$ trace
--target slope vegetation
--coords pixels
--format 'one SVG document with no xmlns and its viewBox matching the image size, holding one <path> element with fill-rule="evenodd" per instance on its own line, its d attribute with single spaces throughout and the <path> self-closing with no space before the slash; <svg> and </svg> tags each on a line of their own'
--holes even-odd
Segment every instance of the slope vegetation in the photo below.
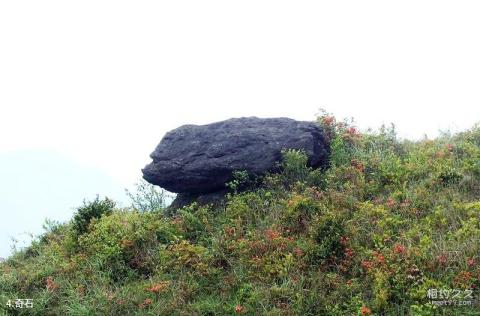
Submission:
<svg viewBox="0 0 480 316">
<path fill-rule="evenodd" d="M 260 179 L 253 179 L 239 171 L 235 180 L 227 184 L 231 191 L 224 204 L 201 206 L 195 203 L 166 216 L 154 188 L 142 188 L 131 208 L 119 209 L 108 199 L 89 202 L 77 210 L 75 217 L 69 223 L 53 224 L 27 249 L 19 251 L 0 265 L 0 310 L 13 315 L 400 315 L 479 315 L 480 277 L 480 127 L 454 135 L 445 134 L 436 139 L 413 142 L 398 140 L 393 127 L 360 133 L 347 121 L 338 122 L 334 117 L 325 114 L 317 119 L 329 136 L 331 147 L 330 167 L 324 171 L 306 168 L 306 158 L 301 152 L 284 151 L 283 173 L 268 175 Z M 14 308 L 16 298 L 33 300 L 33 308 Z M 439 306 L 447 294 L 458 306 Z"/>
</svg>

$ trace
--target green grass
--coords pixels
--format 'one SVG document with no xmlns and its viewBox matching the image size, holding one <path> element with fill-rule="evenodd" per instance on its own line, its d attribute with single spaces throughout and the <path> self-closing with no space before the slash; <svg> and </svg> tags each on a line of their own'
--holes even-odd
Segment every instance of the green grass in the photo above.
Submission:
<svg viewBox="0 0 480 316">
<path fill-rule="evenodd" d="M 190 205 L 167 217 L 150 187 L 149 197 L 158 203 L 143 204 L 140 195 L 136 196 L 136 207 L 119 209 L 109 200 L 89 202 L 80 208 L 70 223 L 52 225 L 26 249 L 17 252 L 0 265 L 0 311 L 10 315 L 362 315 L 480 315 L 480 188 L 480 130 L 479 126 L 455 135 L 443 135 L 434 140 L 399 141 L 392 127 L 360 133 L 347 122 L 337 122 L 331 115 L 323 114 L 317 121 L 324 127 L 332 147 L 330 166 L 327 170 L 312 170 L 306 167 L 306 158 L 300 151 L 284 151 L 283 173 L 268 175 L 254 182 L 262 184 L 247 191 L 236 190 L 249 178 L 243 173 L 228 185 L 232 190 L 224 207 Z M 463 295 L 472 289 L 475 306 L 435 307 L 427 296 L 431 289 L 460 291 Z M 17 298 L 32 298 L 34 309 L 7 308 L 6 302 Z"/>
</svg>

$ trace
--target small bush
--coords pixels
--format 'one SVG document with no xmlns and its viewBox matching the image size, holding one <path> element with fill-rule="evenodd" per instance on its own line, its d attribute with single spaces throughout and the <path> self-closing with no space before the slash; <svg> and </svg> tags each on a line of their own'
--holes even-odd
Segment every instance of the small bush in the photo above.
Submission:
<svg viewBox="0 0 480 316">
<path fill-rule="evenodd" d="M 307 167 L 307 163 L 308 159 L 306 154 L 302 151 L 290 149 L 282 151 L 282 156 L 283 158 L 281 166 L 282 166 L 282 173 L 287 183 L 293 184 L 297 182 L 304 182 L 306 179 L 311 169 Z"/>
<path fill-rule="evenodd" d="M 233 178 L 230 182 L 226 183 L 226 187 L 228 188 L 235 193 L 239 192 L 240 190 L 244 189 L 250 185 L 251 179 L 247 171 L 244 170 L 240 171 L 237 170 L 232 173 L 232 178 Z"/>
<path fill-rule="evenodd" d="M 341 219 L 330 216 L 318 216 L 311 225 L 310 235 L 314 243 L 308 251 L 309 262 L 316 265 L 325 263 L 324 260 L 329 259 L 335 260 L 342 258 L 344 251 L 344 247 L 342 244 L 342 238 L 345 234 L 345 230 Z"/>
<path fill-rule="evenodd" d="M 107 215 L 111 213 L 115 207 L 115 202 L 107 198 L 101 201 L 97 195 L 96 199 L 90 202 L 84 202 L 83 206 L 78 208 L 74 216 L 72 223 L 72 228 L 75 233 L 77 237 L 87 232 L 90 222 L 95 218 L 99 218 L 103 215 Z"/>
<path fill-rule="evenodd" d="M 167 200 L 171 198 L 164 190 L 159 188 L 156 186 L 149 183 L 142 179 L 141 181 L 135 184 L 136 192 L 132 192 L 127 189 L 125 191 L 127 195 L 130 199 L 132 204 L 132 207 L 137 210 L 142 212 L 151 211 L 161 211 L 165 209 L 167 204 Z"/>
</svg>

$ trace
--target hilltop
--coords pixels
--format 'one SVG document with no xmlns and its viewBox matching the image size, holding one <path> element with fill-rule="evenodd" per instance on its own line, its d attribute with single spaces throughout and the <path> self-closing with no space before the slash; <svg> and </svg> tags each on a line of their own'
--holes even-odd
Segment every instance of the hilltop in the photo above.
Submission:
<svg viewBox="0 0 480 316">
<path fill-rule="evenodd" d="M 166 212 L 162 191 L 145 184 L 134 194 L 132 207 L 119 208 L 110 199 L 87 201 L 68 223 L 50 223 L 45 233 L 37 238 L 30 247 L 17 252 L 0 265 L 0 310 L 15 315 L 383 315 L 479 315 L 480 254 L 480 126 L 452 135 L 446 133 L 433 140 L 425 139 L 418 141 L 399 140 L 393 127 L 360 133 L 349 120 L 338 121 L 326 112 L 317 118 L 330 144 L 329 166 L 325 170 L 308 167 L 306 154 L 296 150 L 284 151 L 280 171 L 253 178 L 240 170 L 226 186 L 229 190 L 223 203 L 202 205 L 195 202 L 172 213 Z M 16 299 L 33 299 L 33 309 L 19 308 L 5 306 Z M 467 306 L 437 307 L 447 294 Z"/>
</svg>

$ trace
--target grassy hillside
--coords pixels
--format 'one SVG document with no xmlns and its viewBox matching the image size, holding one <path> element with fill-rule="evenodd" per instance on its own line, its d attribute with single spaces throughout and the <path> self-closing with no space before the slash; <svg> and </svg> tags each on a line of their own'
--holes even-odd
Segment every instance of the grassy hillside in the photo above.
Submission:
<svg viewBox="0 0 480 316">
<path fill-rule="evenodd" d="M 135 207 L 119 210 L 111 200 L 95 200 L 78 209 L 75 217 L 67 224 L 54 224 L 27 249 L 16 253 L 0 265 L 0 310 L 12 315 L 343 315 L 480 315 L 480 175 L 480 127 L 454 135 L 443 135 L 436 140 L 398 141 L 393 127 L 360 133 L 346 121 L 339 122 L 326 113 L 317 120 L 326 130 L 332 146 L 330 169 L 322 171 L 308 169 L 303 153 L 292 151 L 284 152 L 283 173 L 252 180 L 242 172 L 228 185 L 232 191 L 224 205 L 210 206 L 191 205 L 170 216 L 164 215 L 154 192 L 145 187 L 136 197 Z M 436 306 L 429 301 L 442 301 L 440 294 L 471 305 L 443 307 Z M 6 307 L 7 302 L 18 298 L 33 299 L 33 309 Z M 252 187 L 248 191 L 237 190 L 242 186 Z"/>
</svg>

